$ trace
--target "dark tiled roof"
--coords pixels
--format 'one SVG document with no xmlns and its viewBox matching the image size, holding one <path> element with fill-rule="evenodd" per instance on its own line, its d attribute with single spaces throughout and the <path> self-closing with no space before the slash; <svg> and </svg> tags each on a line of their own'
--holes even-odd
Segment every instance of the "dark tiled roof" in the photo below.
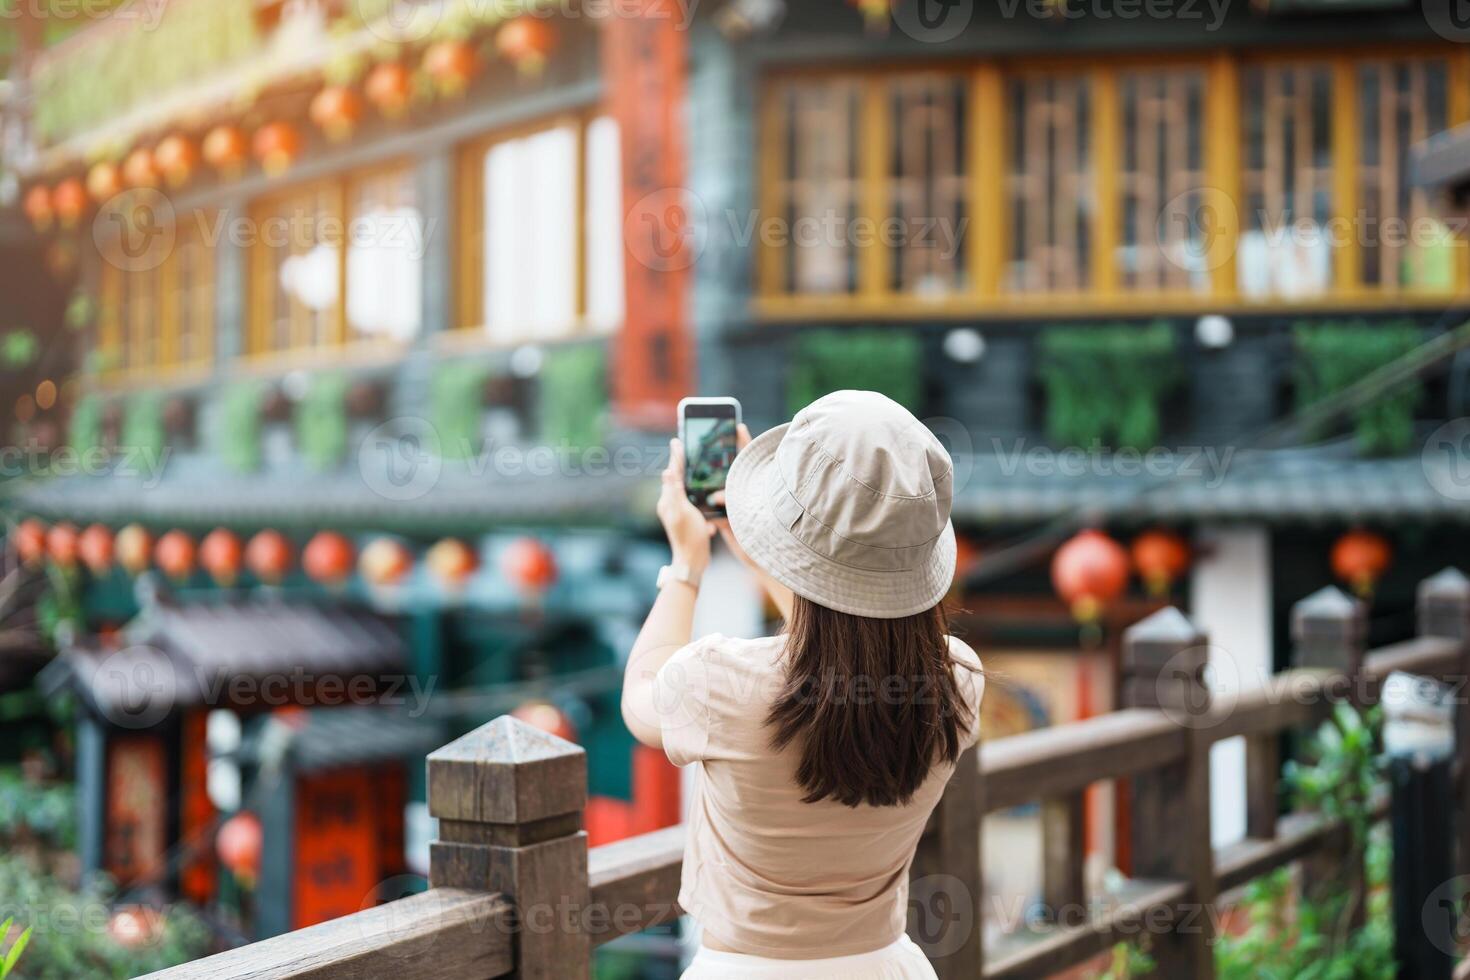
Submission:
<svg viewBox="0 0 1470 980">
<path fill-rule="evenodd" d="M 52 689 L 65 682 L 77 688 L 97 712 L 124 727 L 148 727 L 176 707 L 223 703 L 241 697 L 257 707 L 271 707 L 326 678 L 400 678 L 408 666 L 403 640 L 390 622 L 367 610 L 327 603 L 288 602 L 271 596 L 231 597 L 218 601 L 155 604 L 126 626 L 120 646 L 104 647 L 90 638 L 72 645 L 59 656 L 46 682 Z M 237 686 L 241 679 L 264 683 Z"/>
<path fill-rule="evenodd" d="M 415 760 L 434 750 L 446 740 L 441 725 L 427 717 L 416 717 L 408 710 L 375 706 L 345 706 L 313 709 L 305 713 L 304 724 L 295 731 L 288 756 L 291 767 L 298 771 L 311 771 L 364 762 L 398 759 Z M 262 735 L 258 730 L 242 744 L 240 752 L 243 762 L 259 762 L 263 754 Z"/>
<path fill-rule="evenodd" d="M 1466 498 L 1442 494 L 1429 479 L 1420 457 L 1363 460 L 1335 447 L 1312 450 L 1244 451 L 1229 455 L 1159 454 L 1152 457 L 1080 457 L 1065 471 L 1060 458 L 1037 465 L 1002 456 L 977 457 L 968 475 L 959 467 L 954 516 L 959 523 L 980 524 L 1040 520 L 1075 514 L 1123 520 L 1245 519 L 1272 522 L 1417 519 L 1466 521 L 1470 516 Z"/>
</svg>

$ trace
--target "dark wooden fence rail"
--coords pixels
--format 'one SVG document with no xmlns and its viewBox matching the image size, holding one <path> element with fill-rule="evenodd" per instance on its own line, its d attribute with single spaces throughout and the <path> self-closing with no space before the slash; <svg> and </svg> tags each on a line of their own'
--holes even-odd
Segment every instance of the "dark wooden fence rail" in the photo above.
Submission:
<svg viewBox="0 0 1470 980">
<path fill-rule="evenodd" d="M 1131 627 L 1124 638 L 1124 709 L 1106 715 L 987 743 L 965 755 L 921 843 L 910 885 L 913 930 L 944 979 L 1044 977 L 1095 956 L 1116 942 L 1149 934 L 1161 977 L 1213 977 L 1209 907 L 1220 893 L 1290 862 L 1302 861 L 1305 876 L 1324 872 L 1348 853 L 1346 828 L 1313 813 L 1280 813 L 1278 736 L 1323 721 L 1336 703 L 1373 704 L 1387 675 L 1398 669 L 1463 685 L 1470 668 L 1470 581 L 1448 569 L 1420 585 L 1417 639 L 1366 653 L 1364 607 L 1333 588 L 1304 599 L 1293 611 L 1293 668 L 1213 701 L 1203 668 L 1221 656 L 1178 610 L 1166 609 Z M 440 839 L 431 846 L 431 889 L 426 893 L 151 975 L 154 980 L 309 978 L 316 980 L 387 980 L 587 977 L 592 947 L 674 918 L 684 832 L 677 827 L 589 850 L 580 826 L 587 793 L 584 751 L 504 716 L 434 753 L 429 760 L 429 809 L 440 821 Z M 983 815 L 1035 800 L 1042 803 L 1044 922 L 1032 921 L 982 950 L 981 822 Z M 1122 894 L 1090 903 L 1082 873 L 1082 795 L 1091 784 L 1114 779 L 1130 799 L 1133 877 Z M 1247 739 L 1247 839 L 1219 850 L 1210 846 L 1209 749 L 1216 741 L 1237 736 Z M 1460 766 L 1459 869 L 1470 857 L 1470 767 Z M 1461 691 L 1459 731 L 1470 734 L 1470 707 Z"/>
</svg>

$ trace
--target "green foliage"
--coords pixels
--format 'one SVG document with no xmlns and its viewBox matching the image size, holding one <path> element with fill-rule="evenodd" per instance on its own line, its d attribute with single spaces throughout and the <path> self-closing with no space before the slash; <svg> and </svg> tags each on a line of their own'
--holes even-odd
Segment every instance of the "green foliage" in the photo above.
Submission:
<svg viewBox="0 0 1470 980">
<path fill-rule="evenodd" d="M 438 435 L 440 455 L 450 459 L 464 459 L 474 455 L 479 447 L 484 401 L 484 385 L 489 372 L 484 363 L 459 361 L 440 363 L 434 371 L 430 400 L 430 420 Z"/>
<path fill-rule="evenodd" d="M 166 8 L 134 2 L 125 14 L 132 20 L 117 31 L 96 32 L 78 43 L 39 62 L 34 73 L 35 100 L 34 125 L 42 142 L 55 142 L 116 117 L 144 101 L 158 98 L 170 89 L 191 84 L 260 50 L 263 41 L 254 19 L 253 0 L 210 0 L 204 3 L 167 4 Z M 151 18 L 159 9 L 165 12 L 155 25 Z"/>
<path fill-rule="evenodd" d="M 831 391 L 848 389 L 869 390 L 880 392 L 912 411 L 919 411 L 923 400 L 922 353 L 919 339 L 907 330 L 839 329 L 807 330 L 793 342 L 787 387 L 787 411 L 792 414 Z"/>
<path fill-rule="evenodd" d="M 583 448 L 599 444 L 604 434 L 608 403 L 606 357 L 602 345 L 581 344 L 548 349 L 540 379 L 540 413 L 543 438 L 550 444 Z"/>
<path fill-rule="evenodd" d="M 158 392 L 144 391 L 132 395 L 126 403 L 121 437 L 121 444 L 127 451 L 140 454 L 146 459 L 155 460 L 159 458 L 164 446 L 164 430 L 162 412 L 162 397 Z"/>
<path fill-rule="evenodd" d="M 1103 972 L 1093 975 L 1093 980 L 1130 980 L 1149 976 L 1157 965 L 1146 949 L 1148 939 L 1145 935 L 1142 945 L 1136 946 L 1130 943 L 1120 942 L 1113 946 L 1108 967 Z"/>
<path fill-rule="evenodd" d="M 74 787 L 68 783 L 38 785 L 23 778 L 15 767 L 0 768 L 0 840 L 8 844 L 26 833 L 55 848 L 68 850 L 76 847 L 76 799 Z"/>
<path fill-rule="evenodd" d="M 215 434 L 217 451 L 228 465 L 242 473 L 252 472 L 259 467 L 261 458 L 260 431 L 261 386 L 254 381 L 241 381 L 228 386 L 221 400 L 217 428 Z"/>
<path fill-rule="evenodd" d="M 27 367 L 35 361 L 39 353 L 39 342 L 32 330 L 21 328 L 6 333 L 0 343 L 0 363 L 9 368 L 20 368 Z"/>
<path fill-rule="evenodd" d="M 313 378 L 307 392 L 297 405 L 295 411 L 295 423 L 298 447 L 310 465 L 319 470 L 326 470 L 336 466 L 342 460 L 347 444 L 347 421 L 345 397 L 349 382 L 344 374 L 324 374 Z"/>
<path fill-rule="evenodd" d="M 24 859 L 0 852 L 0 891 L 8 909 L 15 910 L 22 926 L 33 930 L 19 975 L 28 980 L 76 980 L 83 977 L 98 980 L 124 980 L 198 958 L 209 950 L 209 929 L 194 912 L 179 904 L 158 914 L 156 936 L 134 948 L 125 947 L 111 936 L 106 928 L 117 896 L 109 886 L 101 882 L 82 891 L 72 891 L 51 877 L 36 872 Z"/>
<path fill-rule="evenodd" d="M 1249 924 L 1243 934 L 1222 936 L 1215 947 L 1217 980 L 1390 980 L 1395 976 L 1391 922 L 1389 915 L 1387 839 L 1371 835 L 1370 798 L 1381 769 L 1376 753 L 1377 708 L 1364 716 L 1348 705 L 1338 705 L 1331 720 L 1320 728 L 1308 749 L 1311 765 L 1287 763 L 1285 781 L 1299 805 L 1343 821 L 1350 828 L 1350 848 L 1340 867 L 1367 867 L 1366 892 L 1349 878 L 1322 883 L 1320 892 L 1293 897 L 1290 869 L 1284 868 L 1253 881 L 1247 888 L 1243 904 Z M 1365 926 L 1352 930 L 1353 917 L 1362 902 L 1367 901 Z"/>
<path fill-rule="evenodd" d="M 78 289 L 71 295 L 64 313 L 64 321 L 67 327 L 72 330 L 83 330 L 94 322 L 97 311 L 97 303 L 90 293 L 82 289 Z"/>
<path fill-rule="evenodd" d="M 0 980 L 4 980 L 11 975 L 21 955 L 28 944 L 34 928 L 27 925 L 12 941 L 11 937 L 13 918 L 6 918 L 0 925 L 0 952 L 0 976 Z"/>
<path fill-rule="evenodd" d="M 1334 395 L 1387 364 L 1414 350 L 1421 342 L 1421 332 L 1411 321 L 1371 324 L 1362 321 L 1322 322 L 1296 324 L 1293 334 L 1297 354 L 1294 373 L 1297 410 L 1302 410 Z M 1401 454 L 1414 444 L 1414 411 L 1423 394 L 1423 384 L 1416 380 L 1396 387 L 1356 411 L 1352 417 L 1359 448 L 1367 454 Z"/>
<path fill-rule="evenodd" d="M 66 625 L 79 629 L 84 623 L 81 572 L 79 567 L 66 568 L 49 561 L 46 566 L 47 587 L 37 601 L 36 610 L 37 625 L 43 639 L 54 648 L 57 644 L 57 630 Z"/>
<path fill-rule="evenodd" d="M 96 395 L 89 394 L 82 397 L 73 408 L 69 424 L 69 445 L 79 454 L 89 452 L 102 444 L 102 400 Z"/>
<path fill-rule="evenodd" d="M 1176 360 L 1174 336 L 1168 324 L 1160 322 L 1144 326 L 1128 324 L 1046 328 L 1038 346 L 1040 379 L 1047 393 L 1046 424 L 1049 439 L 1059 445 L 1087 447 L 1096 442 L 1106 446 L 1145 448 L 1155 445 L 1160 434 L 1161 403 L 1183 380 L 1183 372 Z"/>
</svg>

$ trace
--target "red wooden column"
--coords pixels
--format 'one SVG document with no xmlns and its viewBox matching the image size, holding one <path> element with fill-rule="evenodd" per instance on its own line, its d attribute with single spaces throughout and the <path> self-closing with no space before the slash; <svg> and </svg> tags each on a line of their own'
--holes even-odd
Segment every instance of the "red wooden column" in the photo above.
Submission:
<svg viewBox="0 0 1470 980">
<path fill-rule="evenodd" d="M 693 349 L 688 312 L 692 265 L 696 256 L 694 213 L 687 194 L 684 145 L 680 123 L 686 77 L 687 33 L 673 5 L 645 0 L 630 10 L 619 7 L 603 25 L 603 59 L 608 106 L 620 129 L 623 193 L 626 320 L 614 343 L 610 383 L 616 412 L 623 424 L 647 428 L 671 429 L 678 400 L 691 392 L 694 379 Z"/>
</svg>

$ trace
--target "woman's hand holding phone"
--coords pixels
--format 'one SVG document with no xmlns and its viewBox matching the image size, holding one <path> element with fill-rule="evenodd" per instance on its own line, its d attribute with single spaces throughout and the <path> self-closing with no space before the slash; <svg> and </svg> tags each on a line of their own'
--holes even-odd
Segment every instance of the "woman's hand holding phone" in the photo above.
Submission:
<svg viewBox="0 0 1470 980">
<path fill-rule="evenodd" d="M 661 491 L 655 510 L 668 538 L 674 563 L 686 565 L 693 573 L 702 574 L 709 564 L 712 537 L 717 529 L 687 497 L 684 485 L 685 451 L 680 439 L 670 439 L 670 462 L 661 475 Z"/>
</svg>

